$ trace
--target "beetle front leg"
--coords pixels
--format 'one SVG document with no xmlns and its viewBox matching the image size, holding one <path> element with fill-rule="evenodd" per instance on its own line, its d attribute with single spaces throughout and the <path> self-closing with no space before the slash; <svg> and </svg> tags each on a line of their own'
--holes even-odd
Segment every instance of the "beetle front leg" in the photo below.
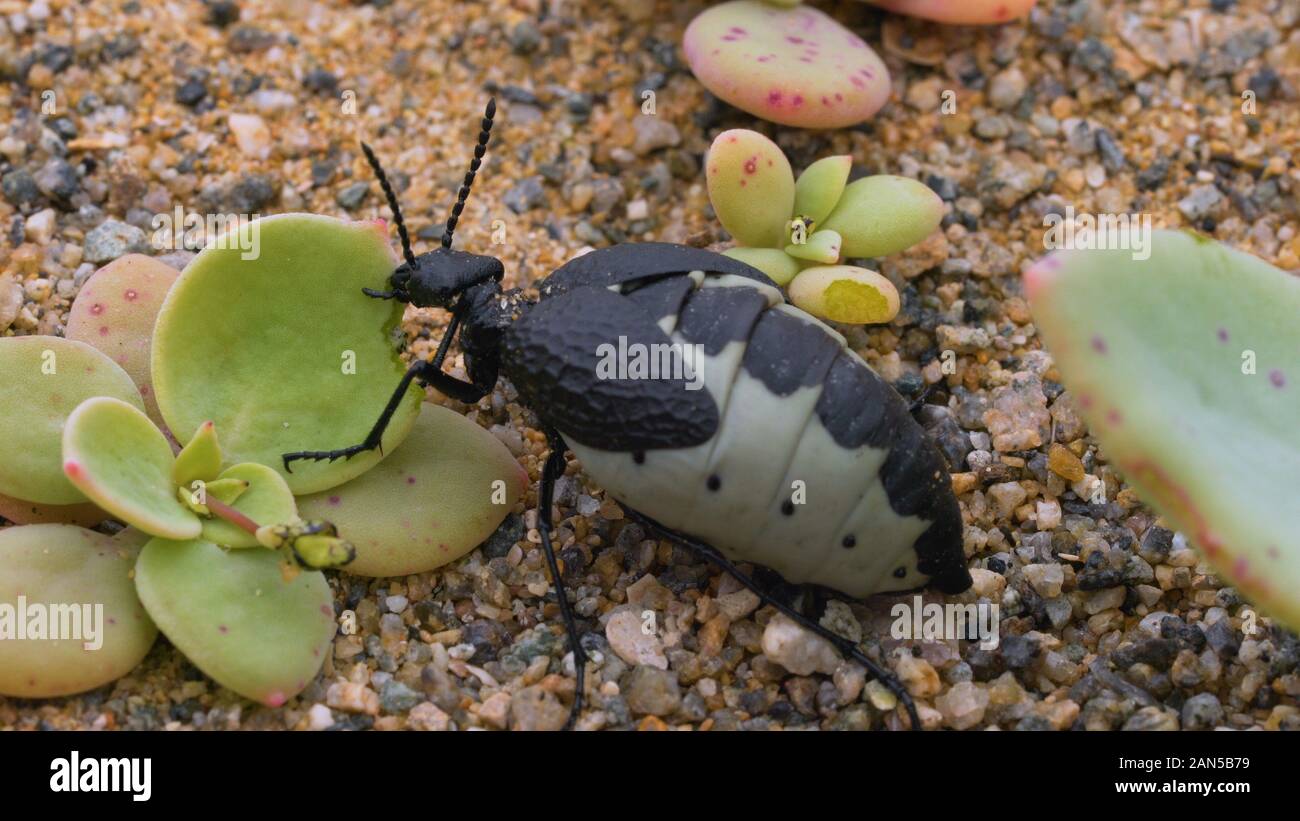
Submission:
<svg viewBox="0 0 1300 821">
<path fill-rule="evenodd" d="M 543 468 L 539 491 L 538 527 L 545 555 L 554 584 L 561 615 L 573 654 L 576 682 L 574 701 L 564 729 L 572 729 L 581 712 L 584 696 L 586 653 L 581 644 L 576 621 L 568 601 L 567 593 L 551 541 L 552 502 L 555 482 L 564 471 L 565 463 L 565 445 L 559 434 L 547 427 L 545 431 L 551 451 Z"/>
<path fill-rule="evenodd" d="M 831 642 L 843 655 L 861 665 L 886 687 L 904 706 L 910 719 L 912 730 L 920 730 L 921 724 L 911 696 L 896 676 L 884 666 L 873 661 L 853 642 L 800 613 L 788 604 L 771 595 L 712 546 L 689 537 L 668 528 L 632 509 L 624 506 L 627 513 L 650 531 L 658 533 L 661 537 L 683 544 L 731 575 L 745 587 L 757 595 L 764 604 L 770 605 L 806 629 Z"/>
<path fill-rule="evenodd" d="M 413 380 L 418 378 L 423 382 L 431 363 L 421 361 L 411 366 L 404 375 L 372 429 L 362 443 L 341 449 L 326 451 L 309 451 L 286 453 L 281 456 L 286 472 L 292 473 L 291 462 L 300 460 L 327 461 L 332 462 L 340 458 L 349 459 L 360 453 L 381 448 L 383 434 L 404 398 Z"/>
</svg>

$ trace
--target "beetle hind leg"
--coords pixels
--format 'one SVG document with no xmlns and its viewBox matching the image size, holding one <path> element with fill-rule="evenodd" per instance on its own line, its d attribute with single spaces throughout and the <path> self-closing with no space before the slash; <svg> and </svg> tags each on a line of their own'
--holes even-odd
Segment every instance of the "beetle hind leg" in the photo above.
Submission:
<svg viewBox="0 0 1300 821">
<path fill-rule="evenodd" d="M 584 694 L 586 653 L 581 644 L 577 623 L 567 598 L 567 592 L 551 541 L 553 495 L 555 482 L 564 471 L 566 446 L 554 430 L 544 429 L 551 451 L 544 466 L 539 488 L 538 511 L 538 527 L 544 552 L 555 587 L 559 607 L 574 658 L 576 684 L 574 700 L 564 730 L 572 729 L 581 712 Z"/>
<path fill-rule="evenodd" d="M 921 724 L 913 700 L 898 678 L 887 668 L 871 659 L 852 641 L 826 628 L 804 615 L 741 571 L 714 547 L 672 530 L 636 511 L 623 506 L 628 515 L 661 537 L 675 541 L 691 549 L 734 577 L 744 586 L 757 595 L 762 602 L 773 607 L 806 629 L 829 641 L 846 657 L 861 665 L 893 694 L 905 708 L 910 719 L 911 730 L 920 730 Z"/>
</svg>

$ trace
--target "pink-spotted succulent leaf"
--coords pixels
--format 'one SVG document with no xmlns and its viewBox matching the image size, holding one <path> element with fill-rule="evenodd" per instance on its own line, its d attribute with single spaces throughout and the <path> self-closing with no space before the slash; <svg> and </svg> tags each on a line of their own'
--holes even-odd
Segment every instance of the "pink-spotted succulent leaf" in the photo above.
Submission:
<svg viewBox="0 0 1300 821">
<path fill-rule="evenodd" d="M 67 338 L 84 342 L 100 350 L 123 368 L 137 385 L 144 399 L 147 413 L 158 424 L 162 420 L 153 393 L 150 369 L 151 341 L 158 312 L 169 289 L 179 275 L 178 271 L 162 262 L 141 254 L 130 254 L 117 259 L 95 272 L 81 288 L 70 311 L 66 329 Z"/>
<path fill-rule="evenodd" d="M 922 241 L 940 225 L 944 211 L 943 201 L 925 184 L 909 178 L 891 175 L 875 175 L 854 181 L 846 187 L 833 212 L 818 228 L 834 230 L 843 237 L 842 255 L 847 258 L 877 258 L 902 251 Z"/>
<path fill-rule="evenodd" d="M 706 182 L 711 203 L 721 223 L 740 245 L 758 247 L 781 247 L 786 243 L 795 197 L 795 180 L 788 160 L 780 148 L 764 135 L 745 129 L 734 129 L 720 133 L 711 146 L 706 161 Z"/>
<path fill-rule="evenodd" d="M 491 535 L 527 488 L 528 476 L 498 439 L 459 413 L 426 402 L 411 436 L 398 450 L 366 474 L 339 487 L 298 499 L 303 518 L 328 520 L 336 525 L 340 535 L 354 544 L 358 555 L 344 570 L 363 576 L 400 576 L 428 571 L 462 557 Z"/>
<path fill-rule="evenodd" d="M 202 671 L 228 689 L 262 704 L 278 707 L 303 690 L 319 671 L 336 628 L 330 588 L 320 571 L 301 572 L 286 582 L 278 553 L 262 549 L 228 550 L 202 540 L 172 542 L 156 538 L 145 546 L 136 565 L 135 584 L 141 601 L 168 640 Z"/>
<path fill-rule="evenodd" d="M 0 430 L 0 492 L 18 499 L 48 505 L 79 505 L 87 499 L 65 476 L 62 468 L 62 437 L 65 420 L 84 399 L 101 396 L 113 397 L 143 409 L 140 394 L 127 373 L 104 354 L 87 344 L 52 336 L 0 337 Z"/>
<path fill-rule="evenodd" d="M 1025 287 L 1040 331 L 1091 430 L 1114 465 L 1145 500 L 1201 550 L 1213 566 L 1265 610 L 1294 629 L 1300 628 L 1300 511 L 1294 481 L 1300 474 L 1300 323 L 1300 281 L 1252 256 L 1188 232 L 1156 231 L 1145 250 L 1062 250 L 1042 259 L 1025 273 Z"/>
<path fill-rule="evenodd" d="M 863 40 L 822 11 L 807 5 L 784 8 L 757 0 L 731 0 L 705 9 L 689 24 L 683 39 L 683 51 L 694 74 L 713 94 L 748 113 L 771 122 L 805 128 L 824 129 L 848 127 L 866 121 L 883 106 L 892 90 L 886 65 Z"/>
</svg>

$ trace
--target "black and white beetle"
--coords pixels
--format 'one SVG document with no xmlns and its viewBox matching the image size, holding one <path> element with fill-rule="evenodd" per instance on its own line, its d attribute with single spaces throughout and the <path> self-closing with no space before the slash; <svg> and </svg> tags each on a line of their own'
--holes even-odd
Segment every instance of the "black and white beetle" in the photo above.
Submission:
<svg viewBox="0 0 1300 821">
<path fill-rule="evenodd" d="M 487 107 L 475 151 L 438 249 L 414 256 L 393 189 L 370 147 L 362 146 L 393 212 L 405 260 L 391 276 L 391 291 L 367 294 L 452 311 L 449 326 L 433 358 L 412 365 L 363 443 L 334 451 L 287 453 L 283 460 L 345 458 L 379 446 L 384 428 L 414 379 L 468 404 L 488 395 L 503 372 L 541 422 L 550 446 L 539 489 L 539 532 L 575 661 L 577 686 L 570 727 L 581 709 L 586 659 L 550 539 L 553 485 L 563 471 L 566 442 L 592 477 L 653 532 L 694 548 L 798 623 L 828 639 L 890 688 L 908 709 L 913 728 L 920 728 L 913 702 L 896 678 L 855 646 L 771 595 L 731 564 L 738 560 L 772 568 L 790 582 L 817 585 L 854 597 L 933 584 L 951 594 L 971 586 L 962 548 L 962 520 L 942 458 L 911 416 L 905 401 L 850 350 L 836 331 L 790 305 L 766 275 L 730 257 L 667 243 L 626 244 L 588 253 L 559 268 L 541 283 L 536 304 L 500 286 L 504 265 L 492 257 L 451 250 L 452 235 L 487 147 L 495 111 L 494 100 Z M 619 345 L 696 346 L 704 389 L 689 390 L 687 378 L 611 379 L 597 370 L 599 349 Z M 458 330 L 469 382 L 445 374 L 440 367 Z"/>
</svg>

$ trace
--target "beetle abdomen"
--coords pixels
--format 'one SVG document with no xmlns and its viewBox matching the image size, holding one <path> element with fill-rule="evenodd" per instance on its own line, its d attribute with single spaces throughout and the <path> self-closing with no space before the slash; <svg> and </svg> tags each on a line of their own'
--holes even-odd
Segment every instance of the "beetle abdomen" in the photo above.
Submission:
<svg viewBox="0 0 1300 821">
<path fill-rule="evenodd" d="M 696 272 L 630 288 L 627 283 L 606 286 L 638 304 L 676 344 L 693 346 L 701 386 L 718 406 L 718 423 L 710 438 L 692 445 L 633 452 L 584 445 L 583 431 L 559 429 L 589 474 L 615 498 L 669 527 L 712 544 L 731 559 L 767 565 L 792 582 L 820 584 L 853 596 L 919 587 L 931 581 L 950 593 L 970 586 L 961 545 L 961 518 L 942 459 L 909 415 L 904 401 L 851 350 L 837 332 L 784 302 L 778 290 L 756 279 Z"/>
</svg>

